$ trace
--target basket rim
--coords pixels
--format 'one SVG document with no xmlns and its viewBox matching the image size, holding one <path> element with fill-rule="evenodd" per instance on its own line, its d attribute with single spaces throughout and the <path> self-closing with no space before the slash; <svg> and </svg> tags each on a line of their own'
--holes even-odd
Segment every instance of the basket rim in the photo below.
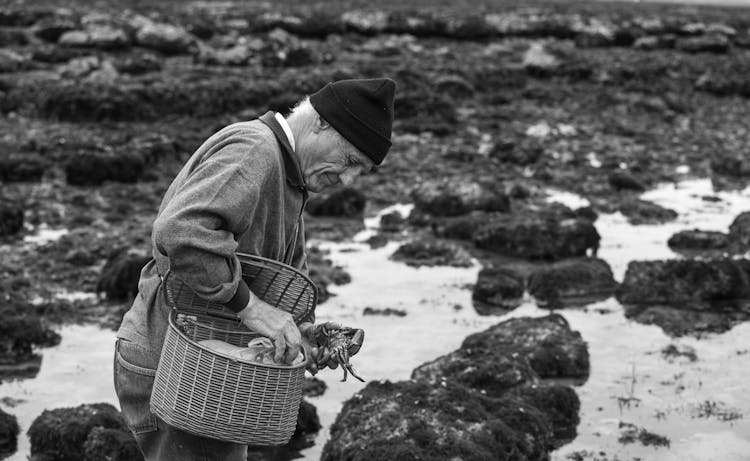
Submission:
<svg viewBox="0 0 750 461">
<path fill-rule="evenodd" d="M 178 313 L 177 308 L 172 308 L 169 317 L 169 327 L 184 339 L 193 345 L 209 353 L 226 359 L 232 362 L 267 368 L 286 370 L 293 370 L 306 367 L 307 362 L 307 358 L 304 347 L 300 349 L 304 360 L 298 364 L 294 365 L 285 365 L 269 364 L 240 360 L 223 353 L 214 350 L 204 346 L 188 337 L 175 323 L 175 319 Z M 188 316 L 193 314 L 184 314 Z M 251 332 L 253 330 L 247 330 Z"/>
</svg>

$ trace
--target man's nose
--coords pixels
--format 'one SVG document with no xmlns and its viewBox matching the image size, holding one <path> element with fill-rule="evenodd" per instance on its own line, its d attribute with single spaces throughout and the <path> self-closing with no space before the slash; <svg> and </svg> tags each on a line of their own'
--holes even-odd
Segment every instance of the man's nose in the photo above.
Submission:
<svg viewBox="0 0 750 461">
<path fill-rule="evenodd" d="M 340 175 L 340 182 L 345 186 L 347 186 L 351 184 L 358 175 L 359 173 L 359 169 L 348 169 Z"/>
</svg>

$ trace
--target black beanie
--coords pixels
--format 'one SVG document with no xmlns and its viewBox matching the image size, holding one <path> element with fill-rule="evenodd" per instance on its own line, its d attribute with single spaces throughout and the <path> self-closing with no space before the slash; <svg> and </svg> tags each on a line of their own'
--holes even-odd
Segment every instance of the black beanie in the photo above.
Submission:
<svg viewBox="0 0 750 461">
<path fill-rule="evenodd" d="M 395 82 L 387 77 L 377 79 L 365 79 L 345 80 L 329 83 L 320 90 L 310 96 L 310 102 L 322 118 L 347 140 L 371 159 L 377 166 L 381 163 L 391 146 L 390 140 L 394 109 Z"/>
</svg>

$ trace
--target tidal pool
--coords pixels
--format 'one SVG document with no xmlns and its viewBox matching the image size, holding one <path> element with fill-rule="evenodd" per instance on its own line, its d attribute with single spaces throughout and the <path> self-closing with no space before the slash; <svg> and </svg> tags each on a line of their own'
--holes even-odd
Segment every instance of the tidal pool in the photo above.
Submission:
<svg viewBox="0 0 750 461">
<path fill-rule="evenodd" d="M 750 407 L 749 391 L 750 371 L 750 322 L 740 325 L 725 333 L 672 339 L 657 326 L 640 324 L 625 318 L 621 305 L 613 298 L 595 304 L 558 310 L 588 343 L 592 372 L 587 382 L 575 388 L 582 402 L 577 438 L 552 454 L 553 460 L 565 460 L 573 452 L 605 453 L 608 460 L 718 460 L 737 461 L 750 459 Z M 318 321 L 335 321 L 367 331 L 363 349 L 351 360 L 358 373 L 367 380 L 406 380 L 416 366 L 456 349 L 466 336 L 511 317 L 547 315 L 529 298 L 517 309 L 504 316 L 479 316 L 471 305 L 471 288 L 481 267 L 476 263 L 471 268 L 415 268 L 388 260 L 399 244 L 394 242 L 375 250 L 362 242 L 377 224 L 377 219 L 366 219 L 366 231 L 352 243 L 313 242 L 328 250 L 334 263 L 345 267 L 352 277 L 351 284 L 329 288 L 337 295 L 317 309 Z M 18 451 L 10 460 L 27 460 L 29 445 L 25 433 L 29 425 L 44 409 L 98 402 L 116 403 L 112 381 L 113 332 L 93 326 L 72 325 L 61 328 L 62 342 L 58 347 L 44 349 L 41 370 L 36 378 L 0 383 L 0 406 L 18 417 L 22 430 Z M 695 180 L 664 186 L 644 194 L 642 198 L 676 209 L 680 217 L 670 224 L 631 226 L 621 214 L 601 215 L 596 224 L 602 239 L 599 256 L 608 261 L 620 282 L 630 260 L 680 257 L 667 248 L 666 241 L 676 231 L 695 228 L 724 231 L 739 212 L 750 210 L 750 190 L 714 193 L 708 180 Z M 322 396 L 309 399 L 317 408 L 323 428 L 316 437 L 315 445 L 301 452 L 305 460 L 318 460 L 329 435 L 329 429 L 344 401 L 366 385 L 351 378 L 341 383 L 341 369 L 318 372 L 329 388 Z M 670 439 L 668 448 L 619 443 L 622 423 L 633 424 Z M 692 362 L 682 356 L 668 361 L 660 351 L 668 345 L 693 348 L 698 360 Z M 406 316 L 362 315 L 366 307 L 405 310 Z M 582 198 L 552 191 L 549 198 L 579 206 Z M 704 194 L 720 197 L 719 203 L 702 200 Z M 391 208 L 406 213 L 408 205 Z"/>
</svg>

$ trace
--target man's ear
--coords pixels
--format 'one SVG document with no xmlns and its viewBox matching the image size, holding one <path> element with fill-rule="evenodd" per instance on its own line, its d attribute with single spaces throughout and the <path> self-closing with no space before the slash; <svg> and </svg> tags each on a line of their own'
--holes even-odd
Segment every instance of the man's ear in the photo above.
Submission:
<svg viewBox="0 0 750 461">
<path fill-rule="evenodd" d="M 329 128 L 330 126 L 328 122 L 319 115 L 316 118 L 316 123 L 315 125 L 316 131 L 323 131 Z"/>
</svg>

